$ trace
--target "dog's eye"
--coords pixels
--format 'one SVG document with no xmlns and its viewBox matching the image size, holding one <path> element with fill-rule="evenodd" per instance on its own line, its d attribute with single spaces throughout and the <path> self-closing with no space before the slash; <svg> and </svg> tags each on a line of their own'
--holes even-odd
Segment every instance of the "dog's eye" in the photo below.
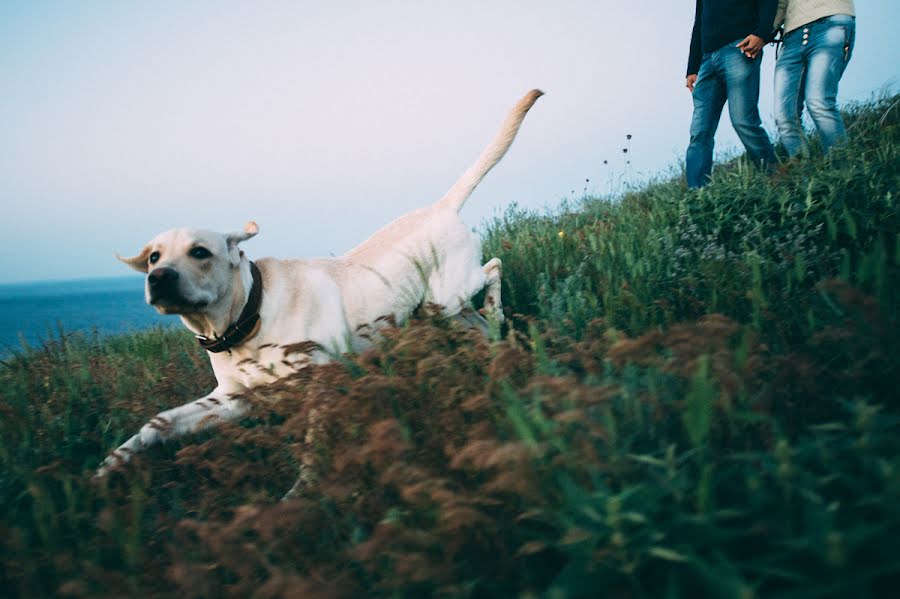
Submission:
<svg viewBox="0 0 900 599">
<path fill-rule="evenodd" d="M 149 264 L 154 264 L 158 261 L 160 257 L 160 253 L 157 251 L 150 253 L 149 260 Z"/>
<path fill-rule="evenodd" d="M 211 257 L 212 253 L 207 249 L 203 247 L 196 247 L 191 249 L 189 253 L 190 256 L 196 259 L 205 259 Z"/>
</svg>

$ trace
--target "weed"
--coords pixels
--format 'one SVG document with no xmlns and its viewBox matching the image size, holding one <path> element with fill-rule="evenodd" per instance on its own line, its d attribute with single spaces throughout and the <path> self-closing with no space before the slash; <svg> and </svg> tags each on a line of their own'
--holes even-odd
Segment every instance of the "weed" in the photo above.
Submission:
<svg viewBox="0 0 900 599">
<path fill-rule="evenodd" d="M 729 164 L 717 169 L 711 186 L 691 192 L 679 181 L 660 181 L 614 199 L 590 198 L 545 216 L 513 208 L 486 228 L 484 253 L 504 260 L 503 295 L 510 325 L 487 338 L 424 309 L 404 327 L 386 326 L 374 349 L 304 370 L 249 395 L 255 408 L 244 421 L 150 450 L 100 482 L 90 476 L 105 454 L 160 410 L 198 397 L 214 383 L 205 357 L 187 332 L 160 329 L 112 339 L 61 334 L 0 364 L 0 586 L 3 596 L 372 597 L 469 596 L 671 596 L 877 596 L 900 582 L 896 543 L 900 530 L 900 356 L 900 215 L 897 208 L 899 113 L 889 98 L 849 109 L 850 143 L 826 156 L 784 163 L 772 176 Z M 303 468 L 303 481 L 290 501 L 279 501 Z"/>
</svg>

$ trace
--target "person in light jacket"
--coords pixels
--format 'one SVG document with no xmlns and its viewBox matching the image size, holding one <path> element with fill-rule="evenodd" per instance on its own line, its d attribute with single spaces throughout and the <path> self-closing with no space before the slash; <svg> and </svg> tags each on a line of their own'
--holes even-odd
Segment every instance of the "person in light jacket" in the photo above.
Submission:
<svg viewBox="0 0 900 599">
<path fill-rule="evenodd" d="M 804 103 L 818 131 L 822 147 L 825 152 L 840 142 L 847 134 L 836 100 L 839 82 L 852 55 L 855 41 L 855 9 L 853 0 L 780 0 L 775 22 L 775 28 L 784 27 L 783 47 L 775 67 L 775 116 L 782 143 L 790 156 L 808 153 L 808 144 L 803 132 L 801 117 Z"/>
</svg>

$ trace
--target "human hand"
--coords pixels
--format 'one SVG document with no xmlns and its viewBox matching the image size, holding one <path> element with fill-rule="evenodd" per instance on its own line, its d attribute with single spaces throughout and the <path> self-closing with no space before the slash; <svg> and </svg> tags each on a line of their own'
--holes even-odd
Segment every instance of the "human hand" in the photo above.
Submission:
<svg viewBox="0 0 900 599">
<path fill-rule="evenodd" d="M 748 58 L 755 59 L 765 45 L 765 41 L 757 35 L 752 34 L 747 36 L 744 40 L 740 42 L 737 46 Z"/>
<path fill-rule="evenodd" d="M 692 74 L 687 76 L 686 81 L 686 86 L 692 94 L 693 92 L 695 83 L 698 77 L 698 74 Z"/>
</svg>

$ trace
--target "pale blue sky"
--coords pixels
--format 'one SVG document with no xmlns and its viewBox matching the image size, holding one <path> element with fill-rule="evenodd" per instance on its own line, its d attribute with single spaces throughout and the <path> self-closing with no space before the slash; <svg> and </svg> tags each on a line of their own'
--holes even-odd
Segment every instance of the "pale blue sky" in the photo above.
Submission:
<svg viewBox="0 0 900 599">
<path fill-rule="evenodd" d="M 128 273 L 113 253 L 131 255 L 157 232 L 182 225 L 231 230 L 254 218 L 262 233 L 245 245 L 249 256 L 311 257 L 342 253 L 398 215 L 438 199 L 476 157 L 510 107 L 528 88 L 541 87 L 546 93 L 529 115 L 513 148 L 472 197 L 463 214 L 474 227 L 513 202 L 529 208 L 551 207 L 584 189 L 602 194 L 623 179 L 634 181 L 678 164 L 686 145 L 692 102 L 683 85 L 694 0 L 637 0 L 629 2 L 430 1 L 232 2 L 169 1 L 121 2 L 0 0 L 0 201 L 5 219 L 0 245 L 0 282 L 111 276 Z M 888 83 L 896 89 L 900 60 L 894 34 L 900 13 L 898 0 L 859 0 L 857 50 L 841 86 L 842 101 L 865 99 Z M 772 51 L 766 48 L 761 113 L 772 131 Z M 737 141 L 725 116 L 718 147 L 733 150 Z M 626 134 L 632 134 L 630 167 L 624 172 L 622 149 Z"/>
</svg>

